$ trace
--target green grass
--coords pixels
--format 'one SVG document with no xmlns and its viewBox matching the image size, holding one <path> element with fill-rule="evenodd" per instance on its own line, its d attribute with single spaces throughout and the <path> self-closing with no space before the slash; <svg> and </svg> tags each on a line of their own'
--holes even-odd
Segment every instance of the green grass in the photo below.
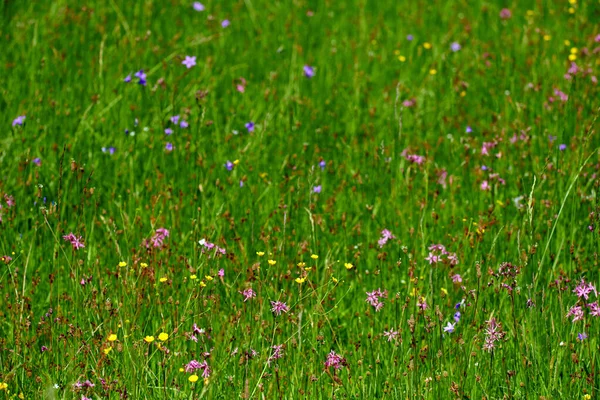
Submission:
<svg viewBox="0 0 600 400">
<path fill-rule="evenodd" d="M 500 1 L 205 1 L 205 11 L 195 12 L 190 1 L 76 1 L 28 2 L 17 0 L 0 2 L 0 125 L 0 214 L 0 388 L 0 398 L 52 399 L 339 398 L 567 399 L 600 396 L 599 320 L 592 313 L 595 292 L 585 301 L 572 292 L 581 281 L 599 284 L 600 223 L 598 114 L 600 93 L 595 77 L 600 74 L 600 1 Z M 209 363 L 211 377 L 193 382 L 183 368 L 192 360 Z M 484 348 L 490 321 L 497 320 L 503 333 L 490 352 Z M 442 244 L 448 252 L 437 265 L 426 260 L 431 245 Z M 366 302 L 367 293 L 387 289 L 381 311 Z M 162 246 L 146 245 L 161 227 L 170 231 Z M 70 233 L 82 237 L 86 247 L 76 250 L 61 237 Z M 345 359 L 338 370 L 324 365 L 331 350 Z M 123 78 L 142 69 L 147 73 L 147 86 Z M 462 301 L 460 320 L 452 333 L 443 332 Z M 278 316 L 271 312 L 271 301 L 284 301 L 290 310 Z M 574 305 L 582 306 L 584 318 L 574 322 L 567 314 Z M 204 249 L 202 239 L 226 250 L 225 255 Z M 197 65 L 189 69 L 182 65 L 185 56 L 197 56 Z M 275 345 L 283 345 L 283 357 L 269 361 Z M 378 243 L 385 228 L 395 236 L 381 247 Z M 184 129 L 169 121 L 175 114 L 190 124 Z M 571 53 L 578 70 L 567 80 Z M 245 301 L 242 292 L 251 287 L 257 296 Z M 304 65 L 315 67 L 315 77 L 304 76 Z M 511 263 L 513 273 L 500 274 L 502 263 Z M 193 324 L 205 330 L 191 341 Z M 503 7 L 512 10 L 510 19 L 499 18 Z M 391 342 L 383 334 L 391 330 L 399 333 Z M 24 123 L 13 125 L 14 118 L 25 115 Z M 95 387 L 76 388 L 88 379 Z"/>
</svg>

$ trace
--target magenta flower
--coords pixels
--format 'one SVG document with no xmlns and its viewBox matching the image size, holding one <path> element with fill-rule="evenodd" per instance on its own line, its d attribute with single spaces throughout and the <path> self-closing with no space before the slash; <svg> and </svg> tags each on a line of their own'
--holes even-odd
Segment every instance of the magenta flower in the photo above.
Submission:
<svg viewBox="0 0 600 400">
<path fill-rule="evenodd" d="M 185 58 L 182 62 L 182 64 L 186 66 L 189 69 L 196 65 L 196 56 L 185 56 Z"/>
<path fill-rule="evenodd" d="M 506 8 L 503 8 L 500 12 L 499 16 L 501 17 L 499 18 L 506 20 L 506 19 L 510 19 L 512 16 L 512 14 L 510 10 Z"/>
<path fill-rule="evenodd" d="M 256 297 L 256 293 L 254 292 L 252 288 L 247 288 L 249 289 L 245 289 L 243 292 L 239 292 L 244 296 L 244 300 L 243 301 L 245 302 L 250 299 L 254 297 Z"/>
<path fill-rule="evenodd" d="M 287 313 L 289 311 L 289 307 L 284 303 L 279 301 L 271 301 L 271 307 L 272 305 L 271 311 L 277 316 L 281 315 L 282 311 L 283 312 Z"/>
<path fill-rule="evenodd" d="M 488 327 L 487 327 L 485 332 L 486 338 L 483 347 L 484 350 L 490 352 L 495 348 L 495 343 L 503 338 L 505 334 L 502 330 L 501 324 L 497 322 L 495 318 L 491 318 L 487 323 Z"/>
<path fill-rule="evenodd" d="M 457 274 L 456 274 L 452 276 L 452 279 L 453 283 L 460 283 L 462 282 L 462 278 L 461 275 Z"/>
<path fill-rule="evenodd" d="M 378 242 L 380 248 L 384 246 L 387 242 L 387 241 L 395 238 L 395 237 L 388 229 L 384 229 L 383 231 L 382 229 L 381 235 L 382 235 Z"/>
<path fill-rule="evenodd" d="M 85 247 L 83 243 L 82 242 L 82 237 L 80 236 L 76 236 L 72 233 L 67 234 L 69 235 L 64 235 L 63 238 L 66 241 L 70 242 L 73 247 L 74 250 Z"/>
<path fill-rule="evenodd" d="M 331 350 L 331 351 L 327 356 L 325 363 L 324 363 L 326 368 L 328 368 L 332 367 L 337 370 L 341 369 L 345 366 L 347 366 L 347 364 L 346 360 L 339 355 L 334 352 L 336 351 Z"/>
<path fill-rule="evenodd" d="M 167 229 L 163 228 L 158 228 L 155 233 L 150 240 L 150 244 L 154 247 L 159 247 L 163 246 L 164 242 L 165 239 L 169 236 L 169 232 Z"/>
<path fill-rule="evenodd" d="M 283 346 L 282 344 L 280 345 L 275 345 L 271 347 L 273 351 L 273 354 L 269 357 L 268 362 L 270 365 L 270 362 L 281 358 L 283 357 Z"/>
</svg>

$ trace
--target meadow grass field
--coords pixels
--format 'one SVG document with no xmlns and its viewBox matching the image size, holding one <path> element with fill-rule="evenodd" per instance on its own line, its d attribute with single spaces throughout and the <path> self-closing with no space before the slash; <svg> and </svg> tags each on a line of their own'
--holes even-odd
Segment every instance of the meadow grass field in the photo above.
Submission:
<svg viewBox="0 0 600 400">
<path fill-rule="evenodd" d="M 600 161 L 599 148 L 600 2 L 596 0 L 519 1 L 253 0 L 218 1 L 142 0 L 39 1 L 3 0 L 0 5 L 0 399 L 595 399 L 600 397 L 599 344 Z"/>
</svg>

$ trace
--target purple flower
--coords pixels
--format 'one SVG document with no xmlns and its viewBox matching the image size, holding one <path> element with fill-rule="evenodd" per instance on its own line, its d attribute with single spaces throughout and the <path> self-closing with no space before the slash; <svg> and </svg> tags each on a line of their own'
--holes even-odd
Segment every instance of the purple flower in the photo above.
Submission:
<svg viewBox="0 0 600 400">
<path fill-rule="evenodd" d="M 130 73 L 129 75 L 126 76 L 123 81 L 126 83 L 127 83 L 131 82 L 132 78 Z"/>
<path fill-rule="evenodd" d="M 315 72 L 314 67 L 306 65 L 303 68 L 304 74 L 307 78 L 311 78 L 315 76 Z"/>
<path fill-rule="evenodd" d="M 41 346 L 41 349 L 40 349 L 42 353 L 48 351 L 48 348 L 45 346 Z"/>
<path fill-rule="evenodd" d="M 147 82 L 147 76 L 143 69 L 138 71 L 133 75 L 139 79 L 138 84 L 145 86 Z"/>
<path fill-rule="evenodd" d="M 198 12 L 200 12 L 205 10 L 205 6 L 202 3 L 198 2 L 194 2 L 193 5 L 193 9 Z"/>
<path fill-rule="evenodd" d="M 255 128 L 255 124 L 251 121 L 247 123 L 246 122 L 245 126 L 248 131 L 249 132 L 253 132 Z"/>
<path fill-rule="evenodd" d="M 38 166 L 41 166 L 41 159 L 39 158 L 35 158 L 31 161 Z"/>
<path fill-rule="evenodd" d="M 231 171 L 233 169 L 234 165 L 231 161 L 227 160 L 226 164 L 225 165 L 226 169 L 229 171 Z"/>
<path fill-rule="evenodd" d="M 506 8 L 504 8 L 500 11 L 499 15 L 501 19 L 506 19 L 504 20 L 511 18 L 512 14 L 510 10 Z"/>
<path fill-rule="evenodd" d="M 244 300 L 243 301 L 245 302 L 250 299 L 254 297 L 256 297 L 256 293 L 254 292 L 252 288 L 248 288 L 241 292 L 240 293 L 244 296 Z"/>
<path fill-rule="evenodd" d="M 406 37 L 406 40 L 411 41 L 415 38 L 414 37 L 412 34 L 408 34 Z"/>
<path fill-rule="evenodd" d="M 321 193 L 322 188 L 321 185 L 318 185 L 313 187 L 313 193 Z"/>
<path fill-rule="evenodd" d="M 230 21 L 226 19 L 221 22 L 222 29 L 223 28 L 228 28 L 226 27 L 230 26 Z"/>
<path fill-rule="evenodd" d="M 455 324 L 448 322 L 446 326 L 443 329 L 444 332 L 449 333 L 453 333 L 455 328 Z"/>
<path fill-rule="evenodd" d="M 166 128 L 164 131 L 166 135 L 171 135 L 173 132 L 174 131 L 170 128 Z"/>
<path fill-rule="evenodd" d="M 185 58 L 183 62 L 181 63 L 184 65 L 189 69 L 196 65 L 196 56 L 185 56 Z"/>
<path fill-rule="evenodd" d="M 165 146 L 166 151 L 172 151 L 174 147 L 172 143 L 168 142 L 167 142 Z"/>
<path fill-rule="evenodd" d="M 26 116 L 22 115 L 23 116 L 19 116 L 13 120 L 12 125 L 13 127 L 17 125 L 21 125 L 22 126 L 26 118 Z"/>
<path fill-rule="evenodd" d="M 326 162 L 323 160 L 321 160 L 319 164 L 320 168 L 323 170 L 324 170 L 326 166 Z"/>
<path fill-rule="evenodd" d="M 337 370 L 342 368 L 343 367 L 347 364 L 346 360 L 332 350 L 331 351 L 327 356 L 325 363 L 324 363 L 326 368 L 333 367 Z"/>
<path fill-rule="evenodd" d="M 72 233 L 67 234 L 69 235 L 64 235 L 63 238 L 64 240 L 69 242 L 71 243 L 74 250 L 85 247 L 82 241 L 82 237 L 81 236 L 77 236 Z"/>
<path fill-rule="evenodd" d="M 560 144 L 559 146 L 559 150 L 562 151 L 566 150 L 567 149 L 567 145 L 565 144 Z"/>
<path fill-rule="evenodd" d="M 179 115 L 175 115 L 170 118 L 170 121 L 174 124 L 178 124 L 179 120 L 180 120 L 180 116 Z"/>
<path fill-rule="evenodd" d="M 274 345 L 273 347 L 272 345 L 273 353 L 269 358 L 268 361 L 270 364 L 270 362 L 278 359 L 283 357 L 283 345 Z"/>
<path fill-rule="evenodd" d="M 107 148 L 106 147 L 102 147 L 101 149 L 103 153 L 109 153 L 109 155 L 113 155 L 116 151 L 116 148 L 111 146 Z"/>
<path fill-rule="evenodd" d="M 458 42 L 454 42 L 452 43 L 451 43 L 450 47 L 453 52 L 459 52 L 457 51 L 461 50 L 461 46 Z"/>
<path fill-rule="evenodd" d="M 588 336 L 587 335 L 584 331 L 583 333 L 578 333 L 577 337 L 579 341 L 583 341 L 583 340 L 587 339 Z"/>
<path fill-rule="evenodd" d="M 472 132 L 472 128 L 469 126 L 467 126 L 465 131 L 466 133 L 470 133 Z"/>
<path fill-rule="evenodd" d="M 459 322 L 461 317 L 461 314 L 458 310 L 454 315 L 453 317 L 455 321 L 455 322 Z"/>
<path fill-rule="evenodd" d="M 290 309 L 289 308 L 285 303 L 277 301 L 271 301 L 271 307 L 272 305 L 271 311 L 277 316 L 281 315 L 282 312 L 286 312 Z"/>
<path fill-rule="evenodd" d="M 185 129 L 186 128 L 190 125 L 189 124 L 187 121 L 183 120 L 180 123 L 180 127 Z"/>
</svg>

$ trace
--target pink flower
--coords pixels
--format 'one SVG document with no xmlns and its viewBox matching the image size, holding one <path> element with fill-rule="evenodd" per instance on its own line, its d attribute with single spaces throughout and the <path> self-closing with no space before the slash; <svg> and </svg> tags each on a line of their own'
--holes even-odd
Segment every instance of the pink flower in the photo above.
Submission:
<svg viewBox="0 0 600 400">
<path fill-rule="evenodd" d="M 271 347 L 273 350 L 273 354 L 269 357 L 268 362 L 269 363 L 272 361 L 279 359 L 283 357 L 283 345 L 275 345 Z"/>
<path fill-rule="evenodd" d="M 250 299 L 254 297 L 256 297 L 256 293 L 254 292 L 252 288 L 247 288 L 249 289 L 245 289 L 243 292 L 239 292 L 244 296 L 244 300 L 243 301 L 245 302 Z"/>
<path fill-rule="evenodd" d="M 390 331 L 384 331 L 383 335 L 388 339 L 388 342 L 390 342 L 395 339 L 396 339 L 399 333 L 398 331 L 394 331 L 392 328 Z"/>
<path fill-rule="evenodd" d="M 570 308 L 569 311 L 566 316 L 567 318 L 572 317 L 573 317 L 572 323 L 583 319 L 584 315 L 583 311 L 581 307 L 576 305 Z"/>
<path fill-rule="evenodd" d="M 462 281 L 462 277 L 458 274 L 456 274 L 452 276 L 452 281 L 455 283 L 461 283 Z"/>
<path fill-rule="evenodd" d="M 485 191 L 490 190 L 491 187 L 490 186 L 487 180 L 484 180 L 481 184 L 480 186 L 481 190 Z"/>
<path fill-rule="evenodd" d="M 510 19 L 512 16 L 512 14 L 510 10 L 506 8 L 503 8 L 500 12 L 499 16 L 501 17 L 499 18 L 506 20 L 506 19 Z"/>
<path fill-rule="evenodd" d="M 69 235 L 64 235 L 63 238 L 66 241 L 70 242 L 73 247 L 74 250 L 85 247 L 81 240 L 84 239 L 80 236 L 76 236 L 72 233 L 67 234 Z"/>
<path fill-rule="evenodd" d="M 346 360 L 339 355 L 334 352 L 336 351 L 331 350 L 331 351 L 327 356 L 325 363 L 324 363 L 326 368 L 333 367 L 334 367 L 334 369 L 338 370 L 347 365 L 347 364 Z"/>
<path fill-rule="evenodd" d="M 271 311 L 277 316 L 281 315 L 282 312 L 288 312 L 289 308 L 285 303 L 277 301 L 271 301 L 271 305 L 272 307 Z"/>
</svg>

